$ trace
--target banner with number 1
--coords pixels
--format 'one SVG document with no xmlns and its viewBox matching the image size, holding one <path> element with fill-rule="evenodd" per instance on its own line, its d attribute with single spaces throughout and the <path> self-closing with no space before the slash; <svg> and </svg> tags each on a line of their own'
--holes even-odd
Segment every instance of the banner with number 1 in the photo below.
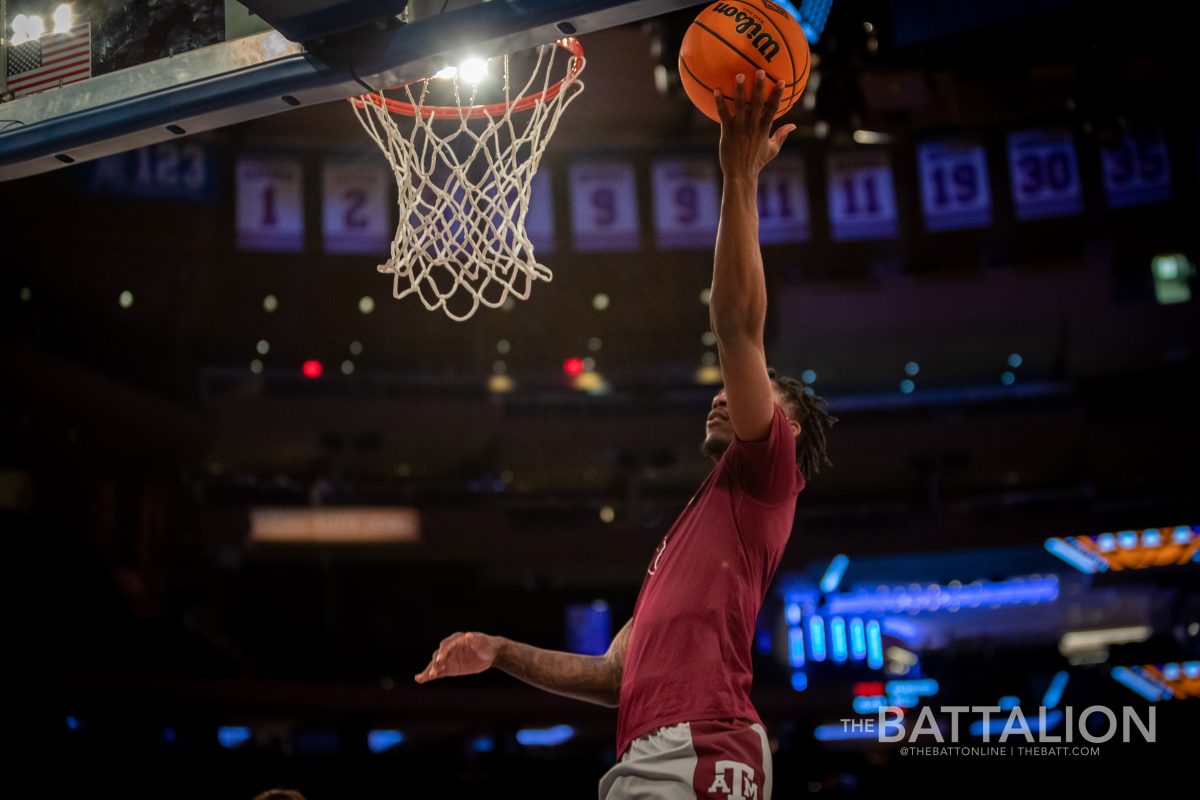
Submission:
<svg viewBox="0 0 1200 800">
<path fill-rule="evenodd" d="M 286 252 L 300 252 L 304 247 L 304 222 L 302 208 L 302 166 L 299 159 L 279 157 L 246 157 L 238 159 L 236 166 L 236 223 L 238 249 Z"/>
</svg>

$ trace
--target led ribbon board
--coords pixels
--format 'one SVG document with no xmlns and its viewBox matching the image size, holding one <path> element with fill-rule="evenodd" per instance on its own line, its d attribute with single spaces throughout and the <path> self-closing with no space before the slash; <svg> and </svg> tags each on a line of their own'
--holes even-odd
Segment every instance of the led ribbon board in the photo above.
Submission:
<svg viewBox="0 0 1200 800">
<path fill-rule="evenodd" d="M 1048 551 L 1082 572 L 1090 574 L 1111 570 L 1141 569 L 1164 566 L 1179 565 L 1200 561 L 1200 526 L 1181 526 L 1107 532 L 1092 536 L 1053 537 L 1046 540 L 1045 546 Z"/>
</svg>

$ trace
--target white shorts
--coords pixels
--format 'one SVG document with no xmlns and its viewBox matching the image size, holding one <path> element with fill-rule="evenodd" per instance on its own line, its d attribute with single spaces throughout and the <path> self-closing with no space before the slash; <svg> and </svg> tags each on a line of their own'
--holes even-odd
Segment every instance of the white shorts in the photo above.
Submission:
<svg viewBox="0 0 1200 800">
<path fill-rule="evenodd" d="M 737 720 L 687 722 L 661 728 L 633 741 L 617 763 L 602 778 L 599 785 L 599 800 L 771 800 L 771 753 L 765 731 L 761 724 Z"/>
</svg>

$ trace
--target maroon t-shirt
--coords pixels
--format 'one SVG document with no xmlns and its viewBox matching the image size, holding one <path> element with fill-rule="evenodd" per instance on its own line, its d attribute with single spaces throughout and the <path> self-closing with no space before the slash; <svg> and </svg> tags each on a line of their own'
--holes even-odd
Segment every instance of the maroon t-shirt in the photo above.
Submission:
<svg viewBox="0 0 1200 800">
<path fill-rule="evenodd" d="M 734 439 L 661 542 L 650 563 L 635 609 L 621 684 L 616 752 L 622 755 L 631 741 L 660 727 L 688 721 L 740 718 L 760 722 L 748 696 L 752 681 L 751 649 L 755 620 L 790 535 L 797 496 L 805 484 L 795 461 L 795 441 L 782 407 L 776 404 L 770 434 L 762 441 L 750 442 Z"/>
</svg>

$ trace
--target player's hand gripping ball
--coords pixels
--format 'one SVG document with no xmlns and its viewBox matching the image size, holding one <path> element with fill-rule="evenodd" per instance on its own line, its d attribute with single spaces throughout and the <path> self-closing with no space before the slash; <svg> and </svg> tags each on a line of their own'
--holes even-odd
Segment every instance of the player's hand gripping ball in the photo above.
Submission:
<svg viewBox="0 0 1200 800">
<path fill-rule="evenodd" d="M 684 37 L 679 56 L 679 74 L 688 97 L 708 117 L 719 122 L 714 91 L 719 88 L 731 111 L 737 94 L 736 76 L 741 72 L 748 82 L 758 69 L 765 70 L 768 87 L 784 81 L 777 118 L 787 112 L 801 96 L 809 75 L 810 49 L 799 22 L 788 12 L 769 0 L 730 0 L 711 4 L 705 8 L 691 24 Z"/>
</svg>

